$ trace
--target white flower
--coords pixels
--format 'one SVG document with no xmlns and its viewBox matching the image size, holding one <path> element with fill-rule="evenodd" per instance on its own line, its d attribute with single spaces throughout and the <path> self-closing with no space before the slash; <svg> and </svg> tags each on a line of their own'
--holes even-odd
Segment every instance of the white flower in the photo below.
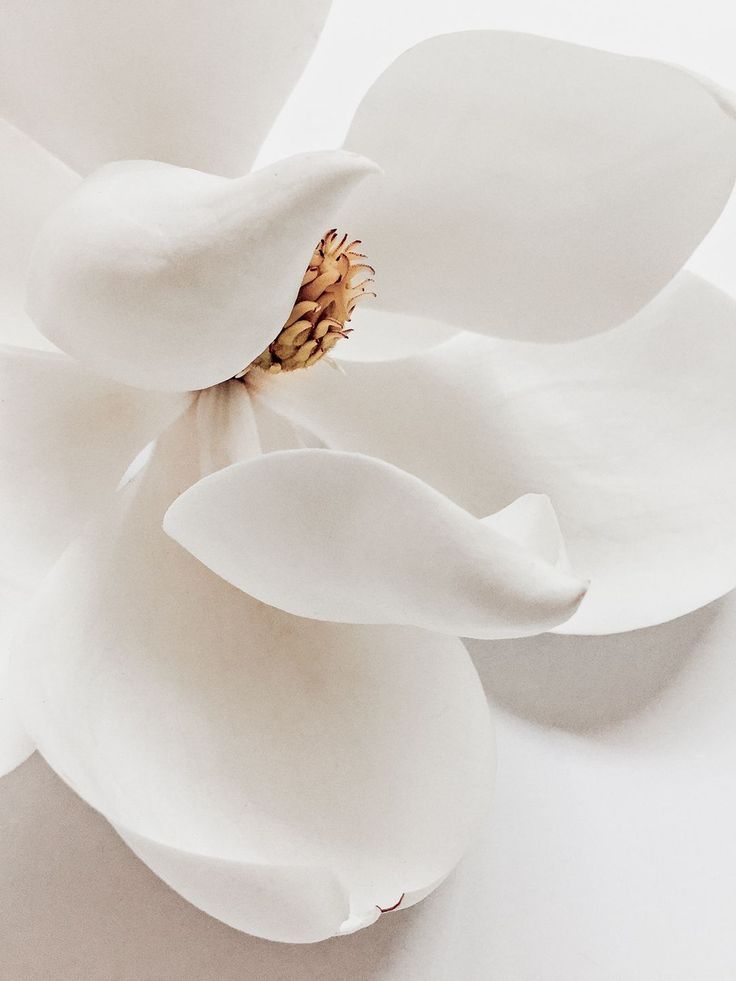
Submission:
<svg viewBox="0 0 736 981">
<path fill-rule="evenodd" d="M 132 48 L 89 15 L 76 28 L 98 45 L 46 59 L 44 70 L 56 72 L 48 105 L 18 98 L 13 118 L 77 166 L 138 154 L 168 161 L 109 164 L 83 183 L 10 127 L 8 205 L 17 216 L 7 267 L 24 268 L 36 230 L 58 202 L 34 249 L 28 301 L 37 326 L 67 354 L 3 349 L 2 493 L 6 534 L 3 574 L 30 590 L 43 578 L 15 643 L 12 708 L 52 766 L 112 822 L 140 857 L 192 902 L 236 927 L 276 939 L 308 941 L 365 926 L 385 909 L 417 901 L 448 873 L 464 850 L 487 802 L 492 750 L 483 692 L 458 636 L 507 637 L 547 630 L 571 616 L 583 593 L 581 582 L 566 571 L 556 523 L 543 497 L 524 497 L 491 519 L 484 517 L 529 491 L 550 493 L 560 514 L 573 566 L 594 582 L 570 629 L 607 632 L 660 621 L 706 602 L 733 586 L 729 443 L 734 421 L 727 342 L 734 323 L 733 303 L 693 277 L 682 276 L 655 299 L 717 216 L 736 173 L 736 130 L 726 108 L 702 83 L 675 69 L 532 38 L 483 32 L 437 38 L 405 54 L 374 86 L 355 117 L 346 152 L 302 155 L 234 181 L 180 166 L 231 172 L 246 152 L 226 148 L 239 113 L 253 112 L 259 134 L 306 50 L 307 20 L 321 11 L 290 6 L 289 16 L 259 10 L 250 63 L 232 34 L 234 13 L 178 19 L 174 38 L 147 7 L 145 56 L 157 70 L 121 96 L 119 84 Z M 441 319 L 448 341 L 399 359 L 365 362 L 343 359 L 343 374 L 322 364 L 272 377 L 255 368 L 241 381 L 230 381 L 260 355 L 286 322 L 315 241 L 334 224 L 366 239 L 386 309 Z M 214 49 L 213 33 L 225 45 L 211 89 L 186 105 L 179 88 Z M 159 435 L 151 462 L 114 496 L 115 485 L 136 453 Z M 10 765 L 29 749 L 6 704 Z M 329 449 L 300 449 L 285 419 L 317 436 Z M 489 340 L 482 333 L 566 341 L 557 346 Z M 247 104 L 235 96 L 243 71 L 254 87 Z M 570 339 L 628 319 L 597 339 Z M 22 290 L 10 280 L 7 315 Z"/>
<path fill-rule="evenodd" d="M 8 429 L 26 480 L 15 478 L 16 508 L 34 466 L 58 485 L 41 518 L 34 510 L 12 535 L 34 578 L 89 509 L 92 493 L 110 493 L 138 446 L 159 435 L 152 460 L 63 554 L 37 594 L 14 643 L 17 706 L 35 745 L 76 790 L 110 819 L 138 854 L 168 882 L 198 905 L 239 928 L 281 940 L 312 940 L 364 926 L 389 907 L 411 905 L 450 872 L 485 812 L 492 775 L 492 741 L 481 687 L 458 636 L 505 637 L 542 632 L 572 615 L 586 587 L 559 565 L 560 535 L 545 499 L 524 498 L 498 516 L 481 522 L 405 471 L 365 456 L 311 448 L 261 455 L 259 428 L 250 393 L 251 373 L 234 379 L 279 332 L 294 301 L 320 220 L 346 186 L 366 174 L 366 161 L 350 153 L 299 156 L 236 182 L 162 164 L 116 164 L 100 169 L 69 196 L 41 231 L 31 263 L 29 307 L 47 335 L 109 376 L 181 391 L 152 393 L 88 371 L 64 355 L 7 349 L 4 393 L 15 422 Z M 233 590 L 162 533 L 163 512 L 191 484 L 166 517 L 165 528 L 213 570 L 248 593 Z M 66 432 L 69 412 L 91 433 L 88 438 Z"/>
</svg>

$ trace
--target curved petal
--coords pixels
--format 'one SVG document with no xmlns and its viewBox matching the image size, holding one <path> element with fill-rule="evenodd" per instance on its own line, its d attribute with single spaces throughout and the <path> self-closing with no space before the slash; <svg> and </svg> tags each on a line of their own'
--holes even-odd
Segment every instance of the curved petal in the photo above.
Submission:
<svg viewBox="0 0 736 981">
<path fill-rule="evenodd" d="M 542 632 L 572 616 L 585 592 L 585 583 L 547 563 L 471 515 L 415 477 L 377 459 L 327 450 L 308 449 L 273 453 L 211 474 L 180 496 L 165 515 L 164 530 L 226 581 L 265 603 L 298 616 L 343 623 L 411 625 L 452 635 L 485 638 L 523 636 Z"/>
<path fill-rule="evenodd" d="M 112 0 L 48 0 L 35 4 L 9 0 L 0 9 L 0 64 L 2 68 L 0 111 L 83 174 L 104 162 L 126 158 L 148 158 L 230 175 L 246 171 L 276 115 L 307 62 L 329 8 L 329 0 L 255 0 L 189 0 L 185 5 L 175 0 L 129 0 L 124 5 Z M 34 77 L 29 78 L 30 59 Z"/>
<path fill-rule="evenodd" d="M 688 73 L 657 62 L 611 54 L 539 37 L 490 30 L 446 35 L 423 42 L 400 57 L 372 87 L 357 112 L 345 145 L 373 158 L 386 170 L 383 182 L 368 184 L 347 206 L 341 223 L 364 240 L 378 274 L 378 303 L 390 309 L 420 313 L 484 333 L 537 340 L 563 340 L 603 330 L 626 320 L 650 300 L 682 266 L 724 207 L 736 175 L 736 122 L 713 93 Z"/>
<path fill-rule="evenodd" d="M 89 178 L 44 227 L 32 258 L 28 295 L 29 311 L 41 331 L 63 350 L 100 373 L 127 384 L 168 391 L 207 388 L 239 373 L 274 339 L 286 321 L 315 246 L 335 215 L 336 207 L 357 182 L 376 169 L 368 160 L 350 152 L 337 151 L 297 155 L 235 181 L 150 161 L 129 161 L 108 165 Z"/>
<path fill-rule="evenodd" d="M 340 931 L 343 922 L 316 914 L 302 886 L 285 902 L 283 869 L 314 870 L 315 902 L 334 911 L 338 898 L 325 894 L 325 868 L 339 881 L 351 915 L 345 929 L 373 920 L 376 906 L 389 908 L 403 892 L 419 891 L 440 879 L 456 864 L 486 809 L 492 770 L 492 743 L 487 707 L 477 675 L 460 641 L 411 628 L 360 627 L 301 620 L 265 606 L 223 582 L 161 531 L 161 518 L 173 498 L 200 475 L 193 409 L 160 439 L 149 467 L 123 490 L 114 508 L 70 547 L 43 586 L 14 651 L 14 666 L 25 722 L 46 759 L 87 800 L 121 829 L 134 848 L 191 901 L 242 930 L 267 933 L 272 939 L 309 940 Z M 188 854 L 164 858 L 162 847 Z"/>
<path fill-rule="evenodd" d="M 20 722 L 6 688 L 5 669 L 3 665 L 0 669 L 0 777 L 10 772 L 22 763 L 31 755 L 35 748 Z"/>
<path fill-rule="evenodd" d="M 0 120 L 0 243 L 0 340 L 4 343 L 47 349 L 52 346 L 39 333 L 24 310 L 26 274 L 34 240 L 46 218 L 78 184 L 79 177 L 26 136 L 3 120 Z"/>
<path fill-rule="evenodd" d="M 482 523 L 504 537 L 508 538 L 524 549 L 537 555 L 546 562 L 561 569 L 569 570 L 569 563 L 561 530 L 551 502 L 547 496 L 542 494 L 525 494 L 500 511 L 483 519 Z"/>
<path fill-rule="evenodd" d="M 733 379 L 736 375 L 736 302 L 697 278 L 685 273 L 634 319 L 606 335 L 561 345 L 496 343 L 469 333 L 419 357 L 380 364 L 343 364 L 343 374 L 314 366 L 297 377 L 261 380 L 260 397 L 312 430 L 327 446 L 379 456 L 417 475 L 473 513 L 483 516 L 522 492 L 533 491 L 549 495 L 558 516 L 573 568 L 593 581 L 583 604 L 563 630 L 584 633 L 616 632 L 668 620 L 703 605 L 736 585 L 734 504 L 736 409 Z"/>
<path fill-rule="evenodd" d="M 350 934 L 371 925 L 384 913 L 394 910 L 375 906 L 358 913 L 350 913 L 348 893 L 335 875 L 327 869 L 304 866 L 280 866 L 230 862 L 180 851 L 128 832 L 118 826 L 117 831 L 139 858 L 178 893 L 191 899 L 196 896 L 196 905 L 237 929 L 244 922 L 248 923 L 248 932 L 283 942 L 304 943 L 318 941 L 333 934 L 338 923 L 340 935 Z M 426 888 L 403 893 L 396 908 L 407 909 L 429 895 L 441 882 L 433 882 Z"/>
<path fill-rule="evenodd" d="M 350 919 L 349 897 L 338 878 L 328 869 L 304 865 L 278 865 L 231 861 L 174 849 L 118 827 L 118 832 L 139 858 L 172 888 L 195 905 L 236 929 L 246 926 L 249 933 L 287 943 L 308 943 L 322 940 L 340 931 L 340 926 Z M 372 921 L 380 914 L 374 907 Z"/>
<path fill-rule="evenodd" d="M 140 392 L 98 378 L 60 354 L 0 346 L 0 518 L 4 541 L 0 556 L 0 575 L 27 588 L 36 584 L 105 496 L 112 493 L 135 455 L 182 411 L 190 397 Z"/>
<path fill-rule="evenodd" d="M 351 319 L 352 332 L 348 338 L 350 343 L 337 345 L 329 354 L 334 361 L 382 361 L 403 358 L 431 348 L 460 333 L 459 328 L 420 316 L 359 307 Z"/>
</svg>

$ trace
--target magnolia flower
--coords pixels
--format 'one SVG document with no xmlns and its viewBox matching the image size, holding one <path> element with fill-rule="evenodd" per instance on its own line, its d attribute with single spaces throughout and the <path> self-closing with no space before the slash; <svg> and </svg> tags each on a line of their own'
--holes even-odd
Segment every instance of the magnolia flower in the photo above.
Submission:
<svg viewBox="0 0 736 981">
<path fill-rule="evenodd" d="M 98 375 L 62 354 L 7 352 L 5 390 L 14 418 L 9 434 L 27 439 L 23 470 L 61 468 L 65 481 L 71 459 L 48 454 L 48 437 L 66 449 L 57 429 L 72 412 L 85 426 L 96 411 L 99 443 L 80 439 L 72 507 L 94 491 L 110 493 L 138 446 L 158 436 L 152 460 L 97 515 L 46 576 L 14 643 L 17 705 L 32 742 L 77 791 L 111 820 L 134 850 L 172 886 L 203 908 L 235 926 L 276 939 L 310 941 L 369 924 L 385 909 L 413 904 L 454 866 L 486 809 L 492 773 L 492 741 L 483 691 L 458 636 L 507 637 L 542 632 L 570 617 L 586 590 L 583 582 L 566 571 L 555 519 L 543 497 L 526 497 L 482 522 L 410 474 L 366 456 L 313 448 L 263 454 L 248 380 L 315 368 L 329 339 L 340 340 L 355 300 L 365 289 L 352 276 L 364 263 L 331 231 L 306 261 L 314 224 L 348 185 L 369 170 L 364 158 L 340 152 L 298 157 L 235 181 L 161 164 L 108 165 L 82 183 L 55 212 L 39 235 L 31 262 L 28 301 L 36 323 L 64 348 L 97 363 Z M 31 512 L 19 549 L 57 545 L 59 496 L 41 519 Z M 284 283 L 292 251 L 308 269 Z M 126 386 L 108 376 L 174 390 L 171 394 Z M 165 529 L 215 573 L 191 559 L 161 528 Z M 413 788 L 409 802 L 396 792 L 401 785 Z M 55 426 L 37 414 L 53 410 Z M 101 346 L 100 322 L 111 328 Z"/>
<path fill-rule="evenodd" d="M 359 928 L 426 895 L 453 868 L 486 810 L 493 755 L 485 699 L 459 636 L 499 639 L 555 629 L 602 633 L 655 623 L 695 608 L 732 587 L 729 442 L 734 421 L 727 347 L 734 321 L 732 301 L 688 274 L 675 275 L 722 208 L 736 175 L 736 133 L 728 104 L 706 84 L 674 68 L 523 36 L 481 32 L 432 39 L 401 57 L 366 95 L 342 151 L 298 156 L 242 177 L 225 177 L 248 166 L 244 140 L 258 136 L 294 76 L 322 10 L 211 11 L 203 31 L 196 4 L 176 24 L 176 37 L 144 6 L 100 25 L 99 5 L 75 19 L 70 48 L 45 60 L 51 98 L 37 105 L 26 91 L 9 95 L 11 119 L 81 171 L 114 158 L 158 158 L 107 164 L 83 181 L 11 127 L 7 195 L 14 217 L 8 267 L 22 274 L 34 240 L 26 303 L 37 328 L 64 353 L 3 349 L 3 505 L 6 510 L 5 578 L 33 599 L 18 614 L 3 712 L 8 766 L 35 746 L 72 787 L 110 820 L 141 859 L 190 901 L 234 926 L 275 939 L 308 941 Z M 359 305 L 349 339 L 347 321 L 371 271 L 337 227 L 365 241 L 384 312 L 371 316 Z M 184 103 L 179 86 L 217 49 L 211 92 Z M 134 85 L 121 90 L 132 55 L 119 19 L 129 17 L 147 37 Z M 5 289 L 14 337 L 36 337 L 18 306 L 18 279 Z M 17 16 L 15 47 L 36 43 L 33 13 Z M 152 459 L 115 491 L 133 456 L 156 438 Z M 251 60 L 232 21 L 255 17 Z M 361 335 L 389 345 L 361 361 Z M 572 572 L 544 492 L 559 513 Z"/>
</svg>

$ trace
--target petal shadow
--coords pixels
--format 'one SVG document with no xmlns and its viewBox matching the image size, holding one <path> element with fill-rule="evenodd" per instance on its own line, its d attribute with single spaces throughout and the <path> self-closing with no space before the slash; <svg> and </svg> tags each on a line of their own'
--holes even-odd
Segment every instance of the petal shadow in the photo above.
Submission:
<svg viewBox="0 0 736 981">
<path fill-rule="evenodd" d="M 199 981 L 206 976 L 228 981 L 257 978 L 261 981 L 280 981 L 292 977 L 329 981 L 353 977 L 368 981 L 389 981 L 395 959 L 419 927 L 422 914 L 416 909 L 382 917 L 373 927 L 347 937 L 312 945 L 276 944 L 240 933 L 201 912 L 173 892 L 131 853 L 107 822 L 58 779 L 37 753 L 28 762 L 0 782 L 0 969 L 0 976 L 35 981 L 57 978 L 84 978 L 88 981 Z M 430 898 L 423 907 L 436 906 Z"/>
<path fill-rule="evenodd" d="M 661 625 L 624 633 L 599 636 L 568 636 L 549 634 L 512 641 L 465 641 L 490 699 L 514 714 L 541 725 L 582 732 L 615 725 L 639 713 L 669 687 L 693 656 L 699 643 L 717 620 L 724 601 L 718 601 L 688 615 Z"/>
</svg>

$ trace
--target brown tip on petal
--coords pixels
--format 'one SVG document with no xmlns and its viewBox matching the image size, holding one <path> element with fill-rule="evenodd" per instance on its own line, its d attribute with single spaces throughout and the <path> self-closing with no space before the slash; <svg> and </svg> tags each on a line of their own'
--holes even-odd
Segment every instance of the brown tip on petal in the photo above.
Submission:
<svg viewBox="0 0 736 981">
<path fill-rule="evenodd" d="M 395 910 L 399 908 L 405 897 L 405 893 L 402 893 L 400 897 L 396 903 L 392 906 L 385 908 L 383 908 L 377 905 L 376 908 L 382 913 L 390 912 Z"/>
</svg>

